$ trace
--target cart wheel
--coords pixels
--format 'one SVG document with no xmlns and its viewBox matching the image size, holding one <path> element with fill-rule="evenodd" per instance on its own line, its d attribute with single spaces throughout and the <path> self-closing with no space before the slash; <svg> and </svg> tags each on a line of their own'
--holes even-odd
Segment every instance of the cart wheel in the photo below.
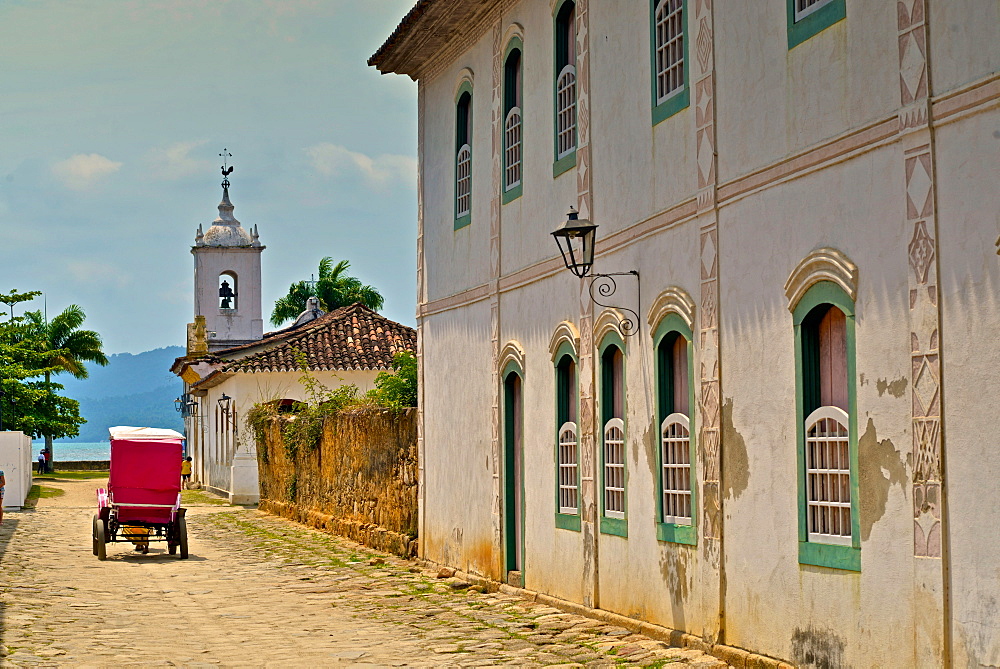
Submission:
<svg viewBox="0 0 1000 669">
<path fill-rule="evenodd" d="M 180 517 L 177 522 L 178 541 L 180 549 L 180 559 L 188 559 L 189 555 L 188 550 L 188 541 L 186 524 L 186 520 L 184 517 Z"/>
<path fill-rule="evenodd" d="M 105 525 L 103 521 L 98 520 L 95 524 L 95 538 L 94 542 L 95 548 L 95 553 L 100 561 L 106 560 L 106 534 Z"/>
<path fill-rule="evenodd" d="M 176 553 L 177 549 L 177 544 L 172 541 L 174 540 L 170 540 L 169 542 L 168 540 L 168 552 L 170 555 L 174 555 Z"/>
<path fill-rule="evenodd" d="M 98 545 L 97 532 L 97 528 L 98 524 L 103 522 L 100 519 L 99 515 L 95 514 L 93 518 L 92 534 L 93 550 L 93 555 L 97 556 L 99 552 Z"/>
</svg>

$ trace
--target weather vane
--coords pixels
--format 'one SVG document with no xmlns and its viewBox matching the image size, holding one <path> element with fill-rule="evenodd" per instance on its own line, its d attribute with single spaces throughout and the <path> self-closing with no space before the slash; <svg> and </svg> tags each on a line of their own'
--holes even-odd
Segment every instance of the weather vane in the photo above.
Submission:
<svg viewBox="0 0 1000 669">
<path fill-rule="evenodd" d="M 232 157 L 232 154 L 228 152 L 228 148 L 224 148 L 223 152 L 218 155 L 224 159 L 223 167 L 221 165 L 222 174 L 224 178 L 222 185 L 224 188 L 228 188 L 230 184 L 228 177 L 234 170 L 233 166 L 228 166 L 228 157 Z"/>
</svg>

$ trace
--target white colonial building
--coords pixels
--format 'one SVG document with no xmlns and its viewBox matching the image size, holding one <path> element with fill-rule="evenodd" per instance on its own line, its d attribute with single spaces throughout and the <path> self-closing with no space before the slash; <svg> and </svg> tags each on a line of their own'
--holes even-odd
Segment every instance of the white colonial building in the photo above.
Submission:
<svg viewBox="0 0 1000 669">
<path fill-rule="evenodd" d="M 191 251 L 195 258 L 194 322 L 188 325 L 187 354 L 177 359 L 170 369 L 184 381 L 184 394 L 180 402 L 184 417 L 188 452 L 193 458 L 193 480 L 241 505 L 259 502 L 259 484 L 256 444 L 245 422 L 248 411 L 257 403 L 271 402 L 291 410 L 293 403 L 311 400 L 302 381 L 304 373 L 328 389 L 354 384 L 361 394 L 375 387 L 377 373 L 390 370 L 396 352 L 415 349 L 415 330 L 390 320 L 357 303 L 323 313 L 315 297 L 290 327 L 268 333 L 262 333 L 261 274 L 261 250 L 256 227 L 249 234 L 234 217 L 226 180 L 219 218 L 204 233 L 200 225 Z"/>
<path fill-rule="evenodd" d="M 982 0 L 650 0 L 646 2 L 420 0 L 369 62 L 381 71 L 410 75 L 419 85 L 418 337 L 422 378 L 420 549 L 423 557 L 573 602 L 608 610 L 804 666 L 975 666 L 1000 664 L 1000 522 L 992 504 L 1000 475 L 1000 453 L 993 443 L 1000 409 L 989 393 L 1000 385 L 1000 195 L 1000 5 Z M 571 205 L 597 226 L 596 261 L 584 280 L 568 272 L 551 235 Z M 593 274 L 619 274 L 614 294 L 600 291 Z"/>
</svg>

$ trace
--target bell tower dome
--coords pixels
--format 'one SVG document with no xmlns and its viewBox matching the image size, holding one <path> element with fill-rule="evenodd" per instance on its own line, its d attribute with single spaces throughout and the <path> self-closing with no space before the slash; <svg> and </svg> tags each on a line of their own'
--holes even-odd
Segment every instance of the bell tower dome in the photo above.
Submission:
<svg viewBox="0 0 1000 669">
<path fill-rule="evenodd" d="M 223 180 L 223 196 L 218 208 L 219 215 L 204 233 L 200 224 L 191 251 L 194 256 L 194 316 L 204 316 L 209 352 L 257 341 L 263 338 L 263 326 L 261 302 L 261 254 L 265 247 L 260 244 L 256 226 L 249 233 L 233 215 L 234 206 L 230 200 L 228 176 L 233 172 L 233 167 L 224 164 L 222 168 Z M 232 155 L 224 152 L 224 159 Z"/>
</svg>

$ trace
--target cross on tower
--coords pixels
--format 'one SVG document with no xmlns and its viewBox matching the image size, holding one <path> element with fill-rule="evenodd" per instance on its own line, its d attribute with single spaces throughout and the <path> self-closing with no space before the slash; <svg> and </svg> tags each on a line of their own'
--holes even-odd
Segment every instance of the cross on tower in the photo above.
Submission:
<svg viewBox="0 0 1000 669">
<path fill-rule="evenodd" d="M 228 148 L 224 148 L 223 152 L 218 155 L 224 159 L 224 163 L 221 167 L 222 173 L 224 180 L 222 184 L 223 188 L 228 188 L 230 184 L 228 177 L 234 170 L 233 166 L 228 166 L 228 157 L 232 157 L 232 154 L 228 152 Z"/>
</svg>

